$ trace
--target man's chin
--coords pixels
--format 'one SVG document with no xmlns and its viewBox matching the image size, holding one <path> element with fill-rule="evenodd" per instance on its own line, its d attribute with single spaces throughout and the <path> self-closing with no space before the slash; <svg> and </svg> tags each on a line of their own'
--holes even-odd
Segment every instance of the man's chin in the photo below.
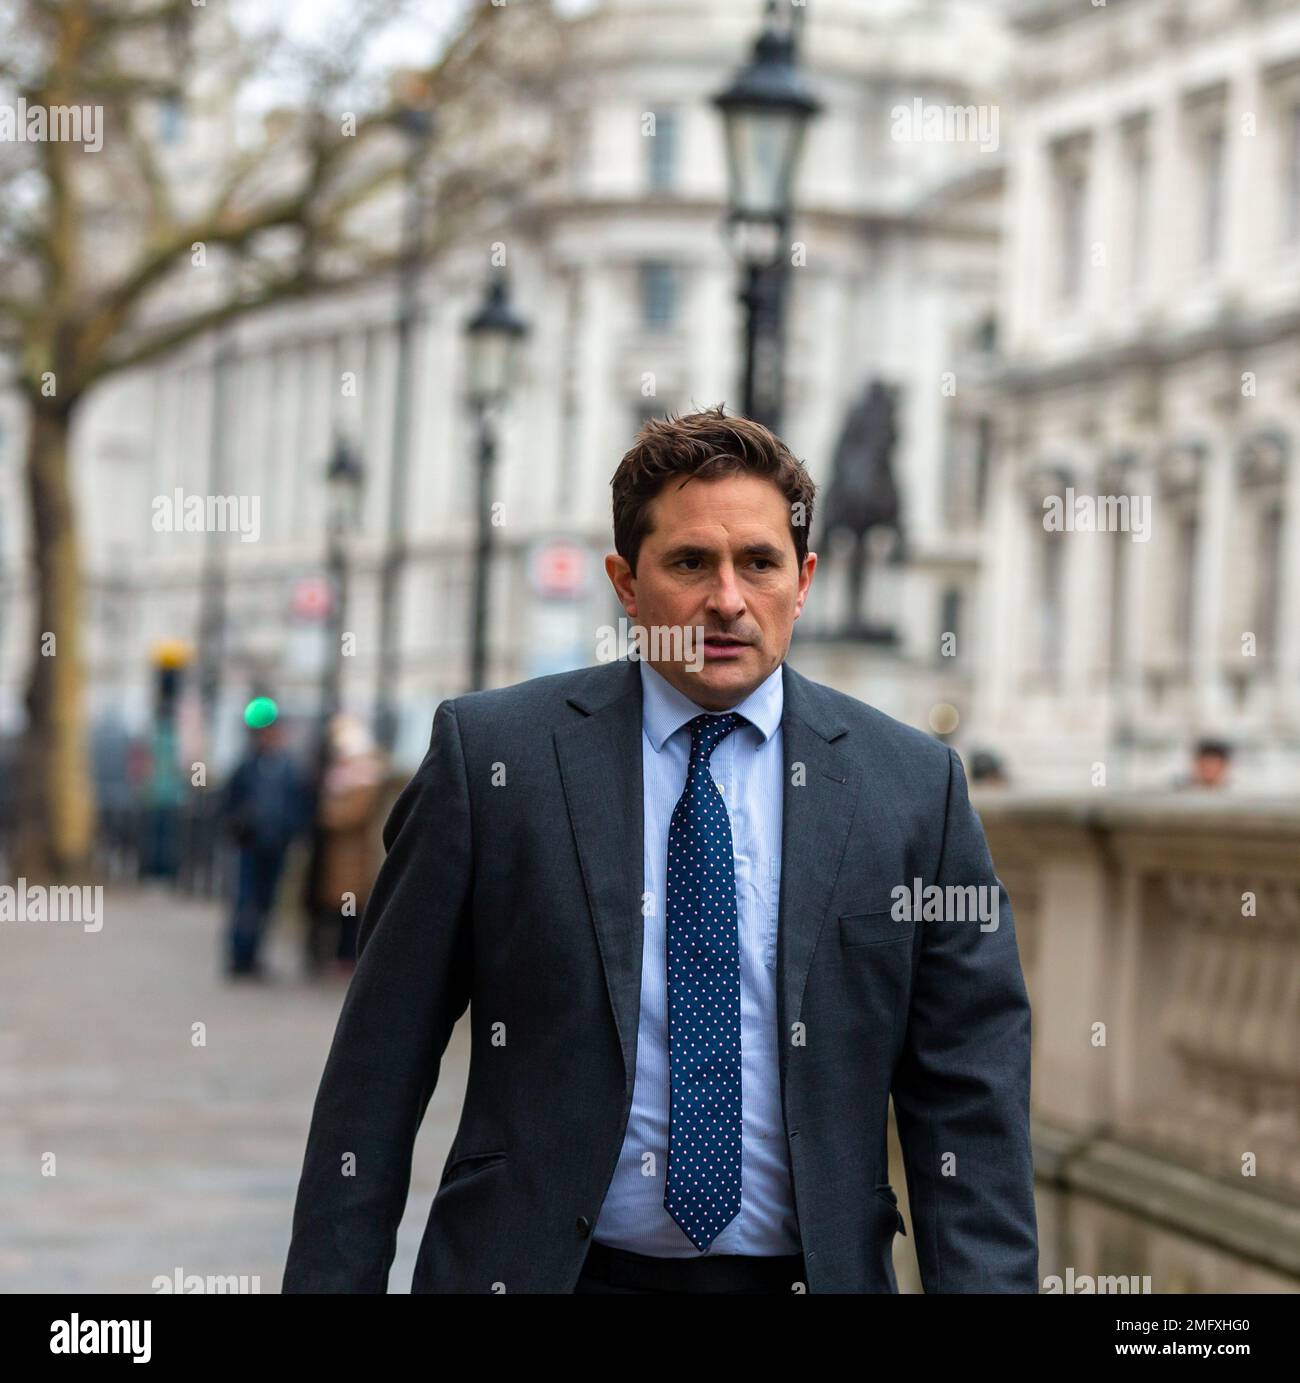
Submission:
<svg viewBox="0 0 1300 1383">
<path fill-rule="evenodd" d="M 704 704 L 706 698 L 727 698 L 732 705 L 750 692 L 755 684 L 755 658 L 750 648 L 745 653 L 737 657 L 725 659 L 705 659 L 702 665 L 683 664 L 683 674 L 689 687 L 698 689 L 695 699 Z"/>
</svg>

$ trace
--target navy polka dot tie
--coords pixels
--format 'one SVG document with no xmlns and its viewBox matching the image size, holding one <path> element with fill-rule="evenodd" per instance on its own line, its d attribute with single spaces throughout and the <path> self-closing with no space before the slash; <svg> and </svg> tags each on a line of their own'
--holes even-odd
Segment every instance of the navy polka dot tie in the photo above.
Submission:
<svg viewBox="0 0 1300 1383">
<path fill-rule="evenodd" d="M 664 1206 L 695 1246 L 703 1252 L 739 1211 L 741 1200 L 741 1053 L 739 941 L 732 836 L 729 816 L 708 764 L 715 747 L 746 719 L 733 711 L 722 715 L 699 715 L 689 723 L 692 739 L 686 786 L 672 814 L 668 838 L 666 927 L 671 1116 Z"/>
</svg>

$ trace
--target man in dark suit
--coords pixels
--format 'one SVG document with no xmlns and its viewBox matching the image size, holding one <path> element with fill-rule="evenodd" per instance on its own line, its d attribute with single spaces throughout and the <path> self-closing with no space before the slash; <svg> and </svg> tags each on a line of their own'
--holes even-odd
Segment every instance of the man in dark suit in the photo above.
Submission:
<svg viewBox="0 0 1300 1383">
<path fill-rule="evenodd" d="M 769 430 L 716 409 L 647 423 L 613 477 L 615 548 L 605 566 L 634 631 L 636 657 L 445 701 L 436 712 L 428 754 L 386 823 L 387 856 L 363 919 L 360 954 L 317 1096 L 297 1200 L 284 1291 L 385 1292 L 417 1134 L 453 1025 L 469 1005 L 472 1051 L 465 1106 L 416 1260 L 414 1292 L 897 1292 L 891 1245 L 906 1228 L 888 1177 L 887 1108 L 893 1096 L 920 1270 L 926 1292 L 1037 1292 L 1037 1240 L 1029 1125 L 1030 1014 L 1007 896 L 994 871 L 957 754 L 929 736 L 795 672 L 784 660 L 817 563 L 807 546 L 814 487 L 804 468 Z"/>
</svg>

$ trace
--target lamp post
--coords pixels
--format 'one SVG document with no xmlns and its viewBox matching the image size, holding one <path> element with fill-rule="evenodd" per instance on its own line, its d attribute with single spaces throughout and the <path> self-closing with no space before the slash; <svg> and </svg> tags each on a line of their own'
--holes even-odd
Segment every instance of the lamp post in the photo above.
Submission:
<svg viewBox="0 0 1300 1383">
<path fill-rule="evenodd" d="M 809 120 L 822 108 L 797 68 L 796 41 L 801 12 L 795 9 L 784 22 L 778 19 L 776 0 L 768 0 L 765 22 L 748 64 L 739 71 L 728 88 L 713 99 L 725 121 L 729 182 L 729 241 L 745 272 L 739 299 L 746 313 L 743 392 L 744 414 L 775 430 L 780 427 L 783 399 L 784 301 L 789 268 L 788 247 L 793 182 Z"/>
<path fill-rule="evenodd" d="M 210 746 L 215 736 L 222 691 L 222 670 L 227 651 L 227 581 L 225 547 L 216 532 L 209 528 L 205 535 L 200 587 L 198 640 L 198 683 L 205 737 Z M 227 441 L 226 428 L 231 399 L 231 377 L 236 365 L 236 352 L 229 330 L 223 329 L 217 333 L 212 368 L 212 402 L 208 428 L 207 492 L 213 496 L 226 493 Z"/>
<path fill-rule="evenodd" d="M 374 737 L 383 748 L 390 751 L 396 738 L 397 718 L 394 698 L 400 684 L 400 660 L 398 652 L 400 582 L 406 555 L 405 530 L 411 404 L 414 327 L 418 319 L 417 291 L 422 245 L 424 202 L 421 190 L 421 173 L 434 128 L 433 113 L 418 104 L 409 103 L 400 107 L 392 121 L 406 139 L 405 200 L 398 284 L 397 357 L 387 535 L 380 570 L 378 653 L 374 719 Z"/>
<path fill-rule="evenodd" d="M 319 720 L 310 785 L 310 840 L 304 895 L 308 923 L 304 936 L 306 970 L 312 974 L 320 969 L 322 931 L 320 885 L 325 859 L 325 833 L 321 824 L 320 807 L 331 762 L 333 722 L 341 707 L 342 641 L 347 606 L 350 569 L 348 539 L 360 528 L 360 504 L 365 475 L 363 464 L 341 433 L 336 432 L 333 452 L 325 470 L 326 489 L 327 565 L 330 595 L 326 635 L 328 646 L 323 672 Z"/>
<path fill-rule="evenodd" d="M 466 325 L 468 370 L 468 398 L 477 422 L 477 527 L 471 645 L 470 690 L 481 690 L 486 684 L 486 630 L 488 613 L 492 523 L 491 512 L 492 473 L 496 458 L 495 413 L 505 403 L 513 382 L 519 345 L 528 328 L 524 321 L 516 314 L 509 300 L 507 282 L 499 276 L 490 282 L 483 304 Z"/>
<path fill-rule="evenodd" d="M 343 436 L 337 433 L 333 453 L 326 469 L 327 501 L 327 563 L 331 592 L 328 623 L 329 654 L 325 666 L 321 701 L 320 766 L 324 767 L 327 757 L 330 723 L 341 705 L 342 639 L 347 604 L 350 569 L 347 539 L 359 528 L 361 494 L 364 481 L 364 467 Z"/>
<path fill-rule="evenodd" d="M 178 710 L 184 675 L 190 660 L 190 651 L 186 644 L 177 640 L 168 640 L 154 646 L 152 659 L 157 675 L 155 686 L 155 710 L 151 738 L 151 762 L 144 836 L 141 845 L 139 872 L 142 877 L 176 879 L 181 867 L 181 815 L 187 792 L 187 785 L 181 772 L 178 745 Z"/>
</svg>

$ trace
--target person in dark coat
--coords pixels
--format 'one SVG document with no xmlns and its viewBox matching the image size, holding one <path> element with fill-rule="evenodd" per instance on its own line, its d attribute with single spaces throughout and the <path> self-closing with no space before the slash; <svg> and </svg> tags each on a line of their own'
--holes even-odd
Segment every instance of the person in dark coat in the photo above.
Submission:
<svg viewBox="0 0 1300 1383">
<path fill-rule="evenodd" d="M 306 824 L 309 810 L 308 784 L 283 743 L 283 733 L 278 721 L 252 731 L 252 745 L 227 784 L 222 810 L 223 819 L 238 848 L 238 868 L 227 936 L 227 972 L 231 977 L 260 975 L 259 947 L 272 908 L 289 847 Z"/>
</svg>

